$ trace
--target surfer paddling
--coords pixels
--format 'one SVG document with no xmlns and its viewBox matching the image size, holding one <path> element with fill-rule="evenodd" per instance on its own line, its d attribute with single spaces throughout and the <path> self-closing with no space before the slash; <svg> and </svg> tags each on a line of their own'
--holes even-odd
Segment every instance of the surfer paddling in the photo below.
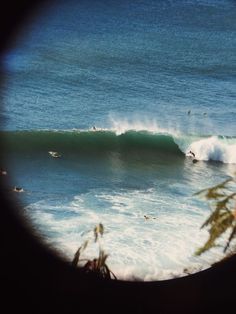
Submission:
<svg viewBox="0 0 236 314">
<path fill-rule="evenodd" d="M 15 186 L 13 190 L 15 192 L 19 192 L 17 193 L 21 192 L 24 192 L 23 188 L 19 187 L 17 187 Z"/>
<path fill-rule="evenodd" d="M 0 175 L 3 175 L 1 176 L 6 175 L 7 175 L 7 171 L 1 168 L 0 171 Z"/>
<path fill-rule="evenodd" d="M 58 152 L 52 151 L 47 152 L 54 158 L 60 158 L 61 156 Z"/>
<path fill-rule="evenodd" d="M 90 130 L 95 131 L 104 131 L 104 129 L 94 126 L 90 128 Z"/>
<path fill-rule="evenodd" d="M 144 215 L 145 220 L 152 219 L 156 219 L 156 217 L 152 217 L 150 216 Z"/>
</svg>

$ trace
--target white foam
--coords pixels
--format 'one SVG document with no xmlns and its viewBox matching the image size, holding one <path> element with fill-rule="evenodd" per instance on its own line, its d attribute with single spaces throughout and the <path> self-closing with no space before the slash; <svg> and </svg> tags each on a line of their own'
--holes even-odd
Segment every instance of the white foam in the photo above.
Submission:
<svg viewBox="0 0 236 314">
<path fill-rule="evenodd" d="M 222 163 L 235 164 L 236 162 L 236 144 L 234 143 L 235 144 L 229 143 L 231 142 L 226 139 L 220 139 L 216 136 L 214 136 L 207 138 L 198 140 L 192 143 L 187 149 L 186 154 L 189 150 L 193 151 L 195 155 L 197 160 L 202 160 L 206 161 L 210 160 L 224 162 Z"/>
<path fill-rule="evenodd" d="M 102 223 L 105 228 L 105 232 L 102 243 L 105 252 L 109 254 L 108 264 L 112 271 L 121 279 L 128 279 L 133 276 L 145 280 L 167 279 L 176 276 L 184 276 L 183 269 L 190 266 L 194 270 L 207 267 L 221 256 L 221 252 L 216 250 L 197 258 L 193 256 L 194 251 L 206 241 L 207 231 L 199 229 L 208 212 L 194 207 L 186 198 L 181 205 L 175 201 L 176 211 L 171 206 L 171 199 L 167 194 L 160 199 L 155 189 L 130 191 L 122 190 L 116 193 L 110 190 L 97 189 L 76 197 L 68 204 L 51 206 L 46 202 L 39 202 L 28 207 L 28 211 L 34 222 L 44 234 L 48 234 L 46 241 L 51 243 L 71 260 L 78 247 L 88 238 L 92 237 L 91 231 L 97 223 Z M 97 245 L 91 245 L 86 249 L 85 256 L 89 258 L 97 255 Z M 147 221 L 143 215 L 151 217 Z M 64 213 L 58 216 L 58 212 Z M 96 203 L 96 209 L 93 208 Z"/>
</svg>

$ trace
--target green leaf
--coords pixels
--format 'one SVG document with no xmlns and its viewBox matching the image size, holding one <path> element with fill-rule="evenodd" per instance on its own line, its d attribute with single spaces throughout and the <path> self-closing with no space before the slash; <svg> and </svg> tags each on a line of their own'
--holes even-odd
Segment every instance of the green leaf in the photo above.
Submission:
<svg viewBox="0 0 236 314">
<path fill-rule="evenodd" d="M 225 253 L 227 249 L 228 249 L 231 242 L 236 235 L 236 226 L 234 226 L 231 233 L 229 237 L 226 245 L 224 249 L 224 251 Z"/>
<path fill-rule="evenodd" d="M 80 254 L 81 247 L 80 246 L 74 255 L 74 257 L 72 261 L 72 266 L 77 266 L 78 262 L 79 262 Z"/>
</svg>

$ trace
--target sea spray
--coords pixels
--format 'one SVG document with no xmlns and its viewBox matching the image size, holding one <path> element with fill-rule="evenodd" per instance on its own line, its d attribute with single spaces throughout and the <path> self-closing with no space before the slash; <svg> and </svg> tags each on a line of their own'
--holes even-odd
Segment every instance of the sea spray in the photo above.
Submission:
<svg viewBox="0 0 236 314">
<path fill-rule="evenodd" d="M 153 118 L 151 119 L 147 117 L 141 117 L 143 118 L 133 116 L 132 118 L 125 118 L 119 119 L 110 115 L 109 120 L 110 120 L 111 130 L 112 130 L 118 135 L 120 135 L 132 130 L 137 132 L 140 131 L 144 131 L 155 134 L 164 134 L 169 135 L 176 136 L 180 135 L 180 132 L 176 129 L 169 127 L 171 128 L 165 128 L 161 127 L 157 120 Z"/>
</svg>

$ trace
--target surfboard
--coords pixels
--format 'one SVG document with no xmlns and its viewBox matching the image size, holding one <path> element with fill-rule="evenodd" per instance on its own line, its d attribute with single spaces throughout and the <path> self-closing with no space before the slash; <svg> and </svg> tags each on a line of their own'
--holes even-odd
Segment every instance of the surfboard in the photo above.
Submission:
<svg viewBox="0 0 236 314">
<path fill-rule="evenodd" d="M 192 154 L 188 152 L 187 154 L 186 152 L 186 156 L 189 157 L 193 157 L 193 155 Z"/>
<path fill-rule="evenodd" d="M 62 157 L 61 156 L 58 152 L 52 151 L 47 152 L 53 157 L 56 158 Z"/>
</svg>

